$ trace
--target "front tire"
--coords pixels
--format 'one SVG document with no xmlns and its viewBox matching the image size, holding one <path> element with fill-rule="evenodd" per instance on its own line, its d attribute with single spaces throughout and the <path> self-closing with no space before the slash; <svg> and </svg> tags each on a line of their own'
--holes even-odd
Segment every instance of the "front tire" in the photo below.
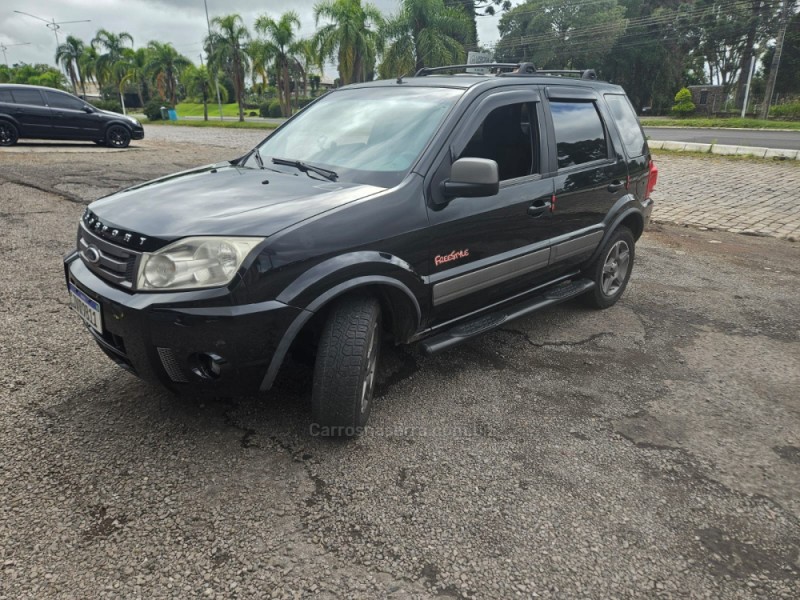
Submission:
<svg viewBox="0 0 800 600">
<path fill-rule="evenodd" d="M 126 148 L 129 146 L 131 139 L 131 135 L 129 131 L 126 127 L 119 125 L 113 125 L 107 130 L 106 137 L 106 143 L 109 147 L 121 149 Z"/>
<path fill-rule="evenodd" d="M 332 309 L 323 328 L 318 346 L 314 372 L 312 396 L 312 419 L 319 435 L 333 437 L 352 437 L 358 435 L 366 424 L 371 410 L 381 339 L 381 310 L 377 299 L 365 296 L 354 296 L 342 299 Z"/>
<path fill-rule="evenodd" d="M 0 121 L 0 146 L 12 146 L 16 144 L 19 138 L 19 134 L 16 126 L 12 123 L 5 121 Z"/>
<path fill-rule="evenodd" d="M 614 305 L 625 291 L 632 271 L 635 255 L 635 241 L 632 233 L 627 227 L 621 226 L 610 236 L 598 256 L 586 270 L 586 276 L 592 279 L 595 283 L 595 288 L 582 297 L 585 304 L 593 308 L 603 309 Z"/>
</svg>

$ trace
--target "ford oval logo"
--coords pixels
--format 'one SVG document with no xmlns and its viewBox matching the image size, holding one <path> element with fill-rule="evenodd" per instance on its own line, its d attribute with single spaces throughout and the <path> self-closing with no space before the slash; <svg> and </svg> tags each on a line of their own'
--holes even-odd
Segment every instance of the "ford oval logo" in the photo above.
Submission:
<svg viewBox="0 0 800 600">
<path fill-rule="evenodd" d="M 100 260 L 100 253 L 98 249 L 94 246 L 89 246 L 84 252 L 84 257 L 89 263 L 93 264 L 97 264 Z"/>
</svg>

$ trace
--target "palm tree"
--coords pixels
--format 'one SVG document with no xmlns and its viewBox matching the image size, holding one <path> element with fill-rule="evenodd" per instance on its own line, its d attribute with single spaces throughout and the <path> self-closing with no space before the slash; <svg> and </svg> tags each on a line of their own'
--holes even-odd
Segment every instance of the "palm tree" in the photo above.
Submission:
<svg viewBox="0 0 800 600">
<path fill-rule="evenodd" d="M 70 79 L 74 93 L 77 95 L 77 85 L 80 80 L 82 91 L 85 97 L 85 88 L 83 84 L 83 79 L 80 74 L 80 62 L 84 49 L 84 44 L 82 40 L 73 36 L 69 35 L 64 43 L 60 44 L 57 48 L 55 57 L 56 63 L 61 65 L 66 71 Z"/>
<path fill-rule="evenodd" d="M 162 97 L 174 106 L 177 101 L 177 87 L 179 73 L 192 64 L 190 60 L 181 54 L 169 43 L 163 43 L 152 40 L 148 45 L 149 56 L 145 71 L 153 80 Z"/>
<path fill-rule="evenodd" d="M 239 121 L 244 121 L 244 110 L 245 70 L 248 66 L 248 57 L 245 50 L 250 37 L 249 33 L 238 13 L 214 18 L 211 23 L 217 29 L 211 32 L 206 39 L 206 51 L 209 57 L 209 65 L 217 69 L 221 68 L 227 70 L 232 80 L 239 109 Z"/>
<path fill-rule="evenodd" d="M 99 54 L 93 46 L 89 45 L 84 47 L 84 50 L 78 60 L 79 74 L 83 88 L 86 82 L 94 81 L 98 87 L 102 86 L 104 82 L 102 76 L 97 73 L 97 63 L 99 59 Z"/>
<path fill-rule="evenodd" d="M 383 34 L 391 41 L 383 57 L 383 61 L 379 69 L 382 77 L 398 76 L 428 66 L 436 66 L 463 62 L 465 53 L 463 45 L 457 40 L 469 34 L 471 23 L 462 11 L 444 6 L 443 0 L 402 0 L 400 13 L 387 22 Z"/>
<path fill-rule="evenodd" d="M 256 30 L 266 36 L 265 42 L 273 55 L 275 67 L 278 77 L 278 92 L 283 116 L 288 117 L 292 114 L 291 100 L 290 65 L 295 62 L 293 56 L 299 51 L 299 43 L 296 38 L 296 28 L 300 28 L 300 22 L 297 13 L 291 11 L 284 13 L 277 21 L 264 14 L 257 18 L 255 24 Z"/>
<path fill-rule="evenodd" d="M 117 63 L 123 61 L 125 57 L 124 49 L 126 48 L 125 42 L 130 43 L 131 48 L 133 45 L 133 38 L 129 33 L 123 32 L 116 34 L 100 28 L 90 44 L 97 50 L 105 50 L 105 52 L 99 55 L 97 59 L 96 68 L 96 73 L 102 73 L 101 77 L 107 81 L 110 77 L 118 86 L 121 78 L 117 68 Z"/>
<path fill-rule="evenodd" d="M 374 66 L 376 55 L 383 47 L 383 39 L 380 33 L 384 20 L 378 8 L 369 3 L 362 4 L 360 0 L 324 0 L 314 6 L 315 23 L 318 27 L 321 18 L 331 22 L 319 28 L 314 38 L 319 54 L 324 60 L 337 58 L 339 74 L 343 84 L 365 81 L 367 73 Z"/>
<path fill-rule="evenodd" d="M 139 101 L 141 106 L 144 107 L 144 100 L 143 91 L 147 85 L 147 67 L 150 60 L 150 53 L 149 48 L 139 48 L 135 50 L 125 49 L 125 73 L 121 81 L 122 86 L 132 83 L 136 88 Z"/>
<path fill-rule="evenodd" d="M 213 88 L 212 86 L 213 80 L 206 66 L 197 67 L 192 65 L 182 71 L 181 80 L 186 90 L 187 95 L 196 96 L 201 98 L 204 109 L 204 120 L 208 121 L 208 100 L 212 93 Z M 223 86 L 219 88 L 223 103 L 227 100 L 227 89 Z"/>
<path fill-rule="evenodd" d="M 273 58 L 270 46 L 262 40 L 253 40 L 247 46 L 247 53 L 250 58 L 251 64 L 251 76 L 254 82 L 260 77 L 264 90 L 269 86 L 269 64 Z"/>
</svg>

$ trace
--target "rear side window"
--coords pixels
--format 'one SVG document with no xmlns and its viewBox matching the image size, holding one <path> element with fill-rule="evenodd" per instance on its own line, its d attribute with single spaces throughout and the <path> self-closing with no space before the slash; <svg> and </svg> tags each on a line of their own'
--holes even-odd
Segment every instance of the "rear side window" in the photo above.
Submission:
<svg viewBox="0 0 800 600">
<path fill-rule="evenodd" d="M 34 105 L 45 106 L 39 90 L 33 89 L 13 89 L 13 96 L 17 104 Z"/>
<path fill-rule="evenodd" d="M 13 98 L 10 90 L 0 90 L 0 102 L 7 103 L 13 103 Z"/>
<path fill-rule="evenodd" d="M 59 108 L 77 110 L 82 110 L 84 104 L 78 99 L 63 93 L 47 91 L 46 93 L 48 105 L 52 108 Z"/>
<path fill-rule="evenodd" d="M 623 144 L 628 155 L 631 158 L 640 156 L 646 153 L 646 144 L 645 139 L 633 109 L 626 97 L 622 95 L 606 95 L 605 97 L 621 135 Z"/>
<path fill-rule="evenodd" d="M 554 124 L 558 159 L 558 168 L 565 168 L 594 161 L 608 158 L 608 151 L 603 124 L 594 102 L 580 101 L 551 101 L 550 106 Z"/>
</svg>

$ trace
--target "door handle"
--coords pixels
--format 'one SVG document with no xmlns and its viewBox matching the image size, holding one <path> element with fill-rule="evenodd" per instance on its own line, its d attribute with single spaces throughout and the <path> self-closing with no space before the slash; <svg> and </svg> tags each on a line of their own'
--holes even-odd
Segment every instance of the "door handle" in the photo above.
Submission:
<svg viewBox="0 0 800 600">
<path fill-rule="evenodd" d="M 611 193 L 617 192 L 625 186 L 625 183 L 619 180 L 614 180 L 608 185 L 607 190 Z"/>
<path fill-rule="evenodd" d="M 532 205 L 528 207 L 527 214 L 532 217 L 535 218 L 541 217 L 545 212 L 551 208 L 552 204 L 550 200 L 540 200 L 535 201 Z"/>
</svg>

